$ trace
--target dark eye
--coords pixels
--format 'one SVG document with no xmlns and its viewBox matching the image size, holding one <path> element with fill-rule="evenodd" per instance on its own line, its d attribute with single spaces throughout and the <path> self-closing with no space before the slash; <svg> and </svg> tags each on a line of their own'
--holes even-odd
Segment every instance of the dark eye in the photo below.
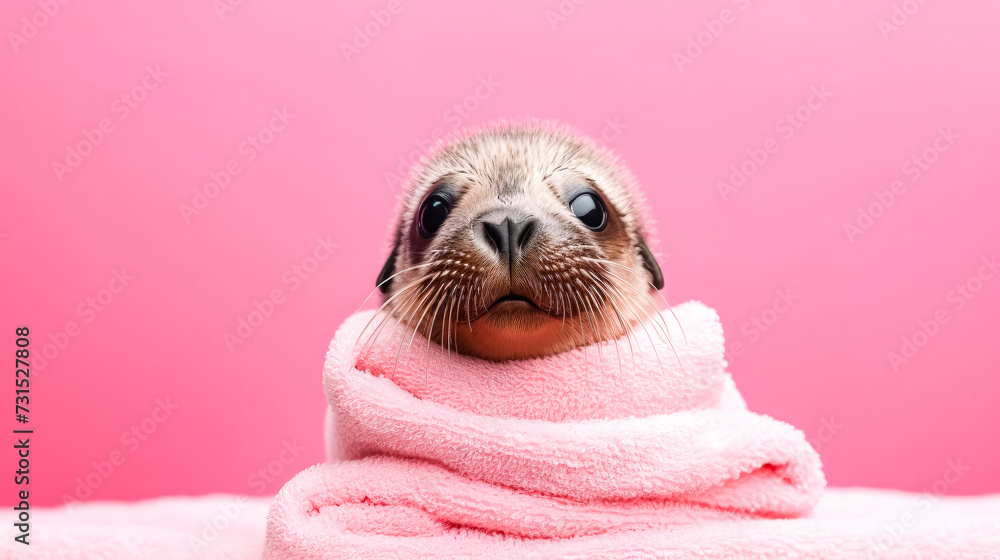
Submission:
<svg viewBox="0 0 1000 560">
<path fill-rule="evenodd" d="M 417 229 L 422 238 L 428 239 L 432 237 L 441 226 L 449 214 L 451 209 L 451 203 L 446 197 L 438 193 L 429 196 L 422 204 L 418 212 L 417 221 Z"/>
<path fill-rule="evenodd" d="M 607 211 L 601 199 L 594 192 L 583 192 L 576 196 L 570 203 L 570 208 L 574 215 L 587 227 L 592 230 L 597 231 L 603 230 L 607 223 Z"/>
</svg>

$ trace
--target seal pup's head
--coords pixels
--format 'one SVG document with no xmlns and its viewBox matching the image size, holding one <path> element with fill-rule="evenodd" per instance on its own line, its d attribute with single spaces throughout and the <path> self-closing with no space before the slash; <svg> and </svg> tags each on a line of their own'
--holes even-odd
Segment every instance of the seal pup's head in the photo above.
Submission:
<svg viewBox="0 0 1000 560">
<path fill-rule="evenodd" d="M 534 122 L 501 122 L 449 138 L 416 168 L 406 187 L 395 226 L 393 249 L 377 279 L 389 315 L 405 326 L 455 352 L 495 361 L 538 357 L 629 334 L 641 321 L 658 312 L 652 294 L 663 286 L 663 275 L 646 241 L 651 236 L 637 183 L 608 150 L 560 125 Z"/>
</svg>

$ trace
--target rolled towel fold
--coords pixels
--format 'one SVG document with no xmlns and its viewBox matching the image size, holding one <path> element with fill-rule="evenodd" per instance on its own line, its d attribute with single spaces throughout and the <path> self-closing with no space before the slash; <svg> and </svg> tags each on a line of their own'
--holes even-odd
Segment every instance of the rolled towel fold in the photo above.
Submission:
<svg viewBox="0 0 1000 560">
<path fill-rule="evenodd" d="M 693 301 L 644 324 L 631 336 L 538 359 L 495 363 L 455 354 L 371 312 L 355 314 L 338 330 L 327 355 L 324 384 L 331 412 L 328 433 L 331 462 L 300 474 L 278 495 L 269 517 L 268 557 L 335 558 L 347 550 L 387 553 L 402 539 L 435 547 L 461 540 L 454 551 L 505 550 L 508 539 L 615 539 L 634 531 L 667 533 L 692 523 L 796 517 L 811 510 L 826 485 L 818 456 L 798 429 L 747 409 L 725 369 L 722 329 L 714 310 Z M 320 555 L 310 543 L 338 545 Z"/>
</svg>

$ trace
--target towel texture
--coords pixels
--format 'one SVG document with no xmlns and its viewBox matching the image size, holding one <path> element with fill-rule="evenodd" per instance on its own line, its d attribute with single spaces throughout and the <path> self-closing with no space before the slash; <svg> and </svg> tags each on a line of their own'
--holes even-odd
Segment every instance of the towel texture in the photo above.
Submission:
<svg viewBox="0 0 1000 560">
<path fill-rule="evenodd" d="M 725 370 L 722 329 L 714 310 L 694 301 L 648 323 L 631 336 L 539 359 L 494 363 L 452 353 L 388 322 L 379 332 L 380 318 L 362 312 L 348 319 L 335 336 L 326 360 L 324 383 L 331 409 L 328 448 L 332 460 L 343 461 L 304 472 L 283 489 L 272 509 L 267 553 L 272 557 L 337 557 L 346 549 L 328 551 L 320 556 L 307 552 L 310 542 L 328 542 L 332 535 L 365 542 L 371 553 L 398 546 L 377 537 L 439 538 L 443 543 L 546 539 L 633 538 L 636 531 L 661 533 L 695 521 L 786 518 L 802 515 L 815 506 L 825 484 L 818 457 L 800 432 L 786 424 L 748 411 Z M 477 550 L 464 544 L 454 552 Z M 320 541 L 307 527 L 326 535 Z M 379 338 L 364 344 L 375 332 Z"/>
<path fill-rule="evenodd" d="M 13 541 L 17 532 L 11 523 L 0 529 L 0 560 L 259 560 L 262 555 L 266 516 L 272 498 L 217 494 L 197 497 L 183 496 L 165 497 L 136 502 L 101 501 L 77 503 L 71 506 L 32 509 L 29 546 Z"/>
<path fill-rule="evenodd" d="M 423 459 L 472 479 L 529 492 L 581 501 L 671 500 L 753 513 L 791 517 L 809 510 L 825 485 L 818 458 L 801 433 L 785 423 L 746 411 L 741 399 L 731 395 L 726 400 L 730 410 L 719 409 L 727 393 L 737 394 L 725 369 L 721 326 L 714 311 L 697 302 L 679 306 L 673 330 L 658 336 L 652 323 L 647 338 L 635 337 L 619 369 L 618 359 L 629 341 L 607 342 L 544 358 L 498 364 L 464 356 L 450 355 L 432 347 L 432 354 L 405 361 L 395 340 L 374 344 L 358 358 L 352 350 L 371 314 L 362 314 L 349 319 L 336 337 L 327 358 L 325 385 L 335 420 L 331 434 L 340 459 L 356 459 L 375 454 Z M 671 327 L 665 319 L 657 323 L 661 329 Z M 689 326 L 683 335 L 678 325 Z"/>
</svg>

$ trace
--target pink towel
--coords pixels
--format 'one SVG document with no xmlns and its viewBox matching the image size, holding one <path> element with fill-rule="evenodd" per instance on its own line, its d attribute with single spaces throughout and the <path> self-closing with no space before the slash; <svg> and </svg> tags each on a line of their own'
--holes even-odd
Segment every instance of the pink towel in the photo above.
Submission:
<svg viewBox="0 0 1000 560">
<path fill-rule="evenodd" d="M 633 336 L 540 359 L 494 363 L 450 353 L 389 322 L 379 331 L 380 318 L 367 311 L 349 318 L 335 336 L 327 356 L 324 383 L 329 404 L 328 448 L 332 462 L 300 473 L 281 490 L 269 513 L 265 558 L 319 559 L 336 558 L 536 557 L 665 558 L 686 557 L 729 558 L 749 549 L 768 556 L 794 552 L 806 558 L 827 558 L 815 551 L 864 550 L 871 527 L 840 520 L 834 525 L 782 520 L 807 514 L 819 499 L 825 483 L 818 457 L 798 429 L 747 409 L 725 369 L 722 329 L 714 310 L 694 301 L 675 308 L 676 316 L 649 322 Z M 989 537 L 980 524 L 962 526 L 970 547 Z M 940 537 L 931 531 L 921 534 L 934 544 Z M 362 350 L 373 331 L 380 337 Z"/>
<path fill-rule="evenodd" d="M 18 533 L 12 523 L 3 523 L 0 529 L 0 560 L 259 560 L 262 554 L 266 516 L 271 498 L 216 494 L 198 497 L 172 496 L 133 502 L 98 501 L 90 502 L 75 502 L 68 506 L 32 508 L 29 544 L 25 545 L 13 540 Z"/>
</svg>

